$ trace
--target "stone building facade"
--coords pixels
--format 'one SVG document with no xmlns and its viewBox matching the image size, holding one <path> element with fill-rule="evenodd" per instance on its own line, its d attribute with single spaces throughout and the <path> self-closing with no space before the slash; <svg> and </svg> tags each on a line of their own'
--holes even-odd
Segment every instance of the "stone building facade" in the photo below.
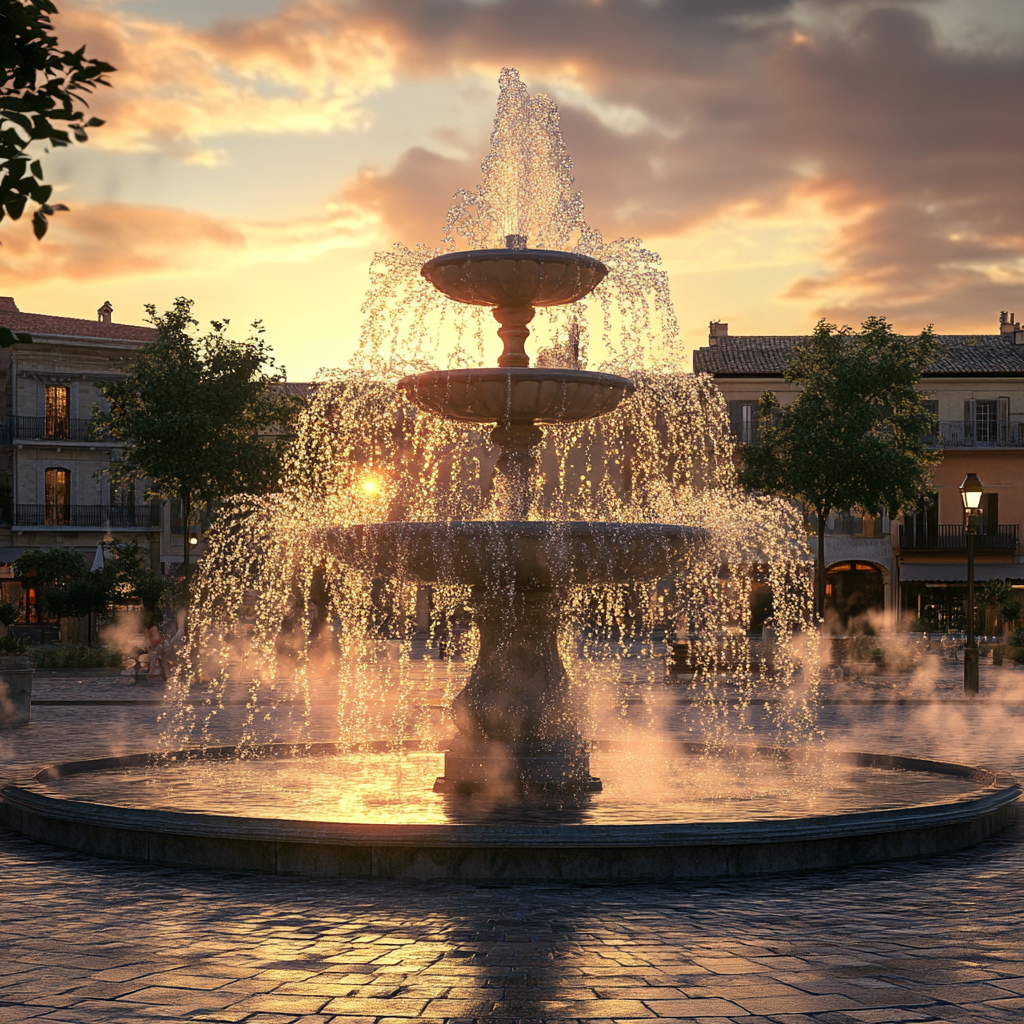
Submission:
<svg viewBox="0 0 1024 1024">
<path fill-rule="evenodd" d="M 91 424 L 94 407 L 104 404 L 99 384 L 125 376 L 126 364 L 142 346 L 156 340 L 153 328 L 114 323 L 110 303 L 103 303 L 94 320 L 21 312 L 13 297 L 0 297 L 0 325 L 32 336 L 32 343 L 0 349 L 0 391 L 3 415 L 0 424 L 0 583 L 4 599 L 25 602 L 27 622 L 39 621 L 33 593 L 14 579 L 13 562 L 22 552 L 62 546 L 78 549 L 92 565 L 98 543 L 105 540 L 138 541 L 155 569 L 181 560 L 183 535 L 174 532 L 170 506 L 145 500 L 147 481 L 138 479 L 133 487 L 113 489 L 106 471 L 119 456 L 118 444 L 97 434 Z"/>
<path fill-rule="evenodd" d="M 933 472 L 934 492 L 916 513 L 890 522 L 886 516 L 876 519 L 851 512 L 831 515 L 827 529 L 828 589 L 833 603 L 845 593 L 876 594 L 875 609 L 888 613 L 888 621 L 933 621 L 937 629 L 956 626 L 961 591 L 966 582 L 966 531 L 959 485 L 968 472 L 977 472 L 986 489 L 976 548 L 976 580 L 1000 579 L 1024 586 L 1024 562 L 1019 539 L 1024 523 L 1024 332 L 1012 312 L 1000 315 L 999 333 L 988 335 L 939 335 L 940 355 L 923 373 L 920 388 L 926 392 L 936 421 L 931 442 L 943 455 Z M 783 405 L 794 399 L 799 389 L 783 379 L 787 355 L 801 336 L 729 336 L 727 324 L 711 323 L 707 346 L 694 351 L 693 372 L 711 374 L 726 400 L 734 435 L 746 443 L 758 443 L 757 405 L 763 392 L 774 391 Z"/>
</svg>

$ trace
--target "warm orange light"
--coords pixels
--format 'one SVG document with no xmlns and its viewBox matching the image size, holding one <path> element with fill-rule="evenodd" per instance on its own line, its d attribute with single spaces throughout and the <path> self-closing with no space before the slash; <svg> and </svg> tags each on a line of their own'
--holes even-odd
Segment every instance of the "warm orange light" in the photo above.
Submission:
<svg viewBox="0 0 1024 1024">
<path fill-rule="evenodd" d="M 372 476 L 368 476 L 363 479 L 361 486 L 364 492 L 368 495 L 376 494 L 380 489 L 380 483 L 376 477 Z"/>
</svg>

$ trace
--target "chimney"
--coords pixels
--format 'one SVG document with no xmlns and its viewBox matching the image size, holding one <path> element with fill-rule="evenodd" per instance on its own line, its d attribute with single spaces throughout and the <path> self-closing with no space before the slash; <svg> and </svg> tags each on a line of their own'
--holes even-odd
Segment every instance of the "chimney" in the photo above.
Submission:
<svg viewBox="0 0 1024 1024">
<path fill-rule="evenodd" d="M 1013 334 L 1014 338 L 1014 344 L 1024 344 L 1024 333 L 1020 324 L 1016 322 L 1015 313 L 1004 311 L 1000 311 L 1000 334 Z"/>
<path fill-rule="evenodd" d="M 98 321 L 102 323 L 111 323 L 113 308 L 108 299 L 97 311 L 98 315 Z"/>
<path fill-rule="evenodd" d="M 11 312 L 16 313 L 20 312 L 13 297 L 7 296 L 0 296 L 0 312 Z"/>
<path fill-rule="evenodd" d="M 713 347 L 716 345 L 719 339 L 728 337 L 728 324 L 712 320 L 709 324 L 709 345 Z"/>
</svg>

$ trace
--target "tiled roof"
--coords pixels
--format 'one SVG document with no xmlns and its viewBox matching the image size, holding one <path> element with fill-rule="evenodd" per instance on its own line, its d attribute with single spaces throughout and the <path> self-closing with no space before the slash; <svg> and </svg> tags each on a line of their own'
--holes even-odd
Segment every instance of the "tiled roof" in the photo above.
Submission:
<svg viewBox="0 0 1024 1024">
<path fill-rule="evenodd" d="M 992 335 L 937 335 L 941 355 L 924 371 L 924 376 L 999 375 L 1024 375 L 1024 344 L 1014 344 L 1014 337 L 1012 333 Z M 693 371 L 722 376 L 782 376 L 785 371 L 786 358 L 789 352 L 805 336 L 726 336 L 718 339 L 715 345 L 695 350 L 693 354 Z"/>
<path fill-rule="evenodd" d="M 304 382 L 284 382 L 273 385 L 275 390 L 283 395 L 291 397 L 296 397 L 304 400 L 308 400 L 318 386 L 316 383 Z"/>
<path fill-rule="evenodd" d="M 0 297 L 0 325 L 16 332 L 26 332 L 32 335 L 95 338 L 115 340 L 147 342 L 155 341 L 157 332 L 154 328 L 66 317 L 20 312 L 11 297 Z"/>
<path fill-rule="evenodd" d="M 749 375 L 781 375 L 785 369 L 786 356 L 797 342 L 804 340 L 804 336 L 732 336 L 717 339 L 715 346 L 697 349 L 693 353 L 693 369 L 699 373 Z"/>
</svg>

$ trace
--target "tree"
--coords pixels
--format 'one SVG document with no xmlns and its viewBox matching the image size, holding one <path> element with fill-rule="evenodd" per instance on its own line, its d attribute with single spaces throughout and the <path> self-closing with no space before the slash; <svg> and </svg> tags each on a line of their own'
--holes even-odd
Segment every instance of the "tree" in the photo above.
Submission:
<svg viewBox="0 0 1024 1024">
<path fill-rule="evenodd" d="M 104 592 L 107 587 L 106 580 L 95 578 L 96 574 L 91 574 L 82 553 L 69 548 L 58 547 L 45 551 L 27 551 L 15 561 L 15 570 L 18 576 L 33 578 L 41 608 L 59 620 L 71 616 L 87 614 L 97 602 L 103 607 L 108 603 Z M 98 588 L 102 596 L 95 596 Z"/>
<path fill-rule="evenodd" d="M 57 148 L 87 140 L 86 128 L 99 127 L 104 121 L 94 117 L 87 119 L 80 106 L 88 106 L 84 97 L 100 85 L 110 85 L 105 76 L 115 70 L 109 63 L 84 57 L 84 47 L 74 52 L 60 49 L 50 18 L 58 10 L 50 0 L 0 0 L 0 59 L 3 65 L 3 82 L 0 86 L 0 218 L 19 219 L 29 201 L 39 204 L 33 215 L 33 231 L 40 240 L 48 230 L 48 217 L 57 211 L 67 211 L 66 205 L 49 203 L 53 187 L 43 183 L 42 163 L 27 152 L 32 143 L 41 142 Z M 0 327 L 0 348 L 31 341 L 31 336 Z"/>
<path fill-rule="evenodd" d="M 999 612 L 1003 619 L 1005 626 L 1011 627 L 1024 608 L 1024 604 L 1016 598 L 1011 584 L 1003 580 L 995 579 L 990 579 L 981 586 L 978 604 L 982 609 L 990 608 Z"/>
<path fill-rule="evenodd" d="M 165 583 L 160 574 L 146 565 L 146 559 L 136 539 L 126 543 L 114 542 L 106 546 L 110 555 L 102 568 L 90 571 L 83 555 L 73 549 L 59 547 L 44 551 L 27 551 L 14 563 L 18 576 L 33 578 L 40 602 L 45 611 L 59 619 L 103 614 L 116 605 L 138 605 L 142 610 L 144 628 L 160 619 L 160 606 L 165 590 Z M 4 621 L 3 616 L 4 605 L 0 604 L 0 621 Z M 21 615 L 21 607 L 13 606 L 18 613 L 12 621 Z"/>
<path fill-rule="evenodd" d="M 126 543 L 114 542 L 108 545 L 111 557 L 104 568 L 110 570 L 111 588 L 108 603 L 136 604 L 142 609 L 144 629 L 161 619 L 161 605 L 166 589 L 165 581 L 159 572 L 148 566 L 146 558 L 137 541 L 134 539 Z"/>
<path fill-rule="evenodd" d="M 815 573 L 815 611 L 820 618 L 824 615 L 825 581 L 825 525 L 830 513 L 855 507 L 875 516 L 886 510 L 891 517 L 910 510 L 930 490 L 930 467 L 940 460 L 924 443 L 932 423 L 925 396 L 917 388 L 922 370 L 934 359 L 936 343 L 930 326 L 915 338 L 896 335 L 884 317 L 869 317 L 859 333 L 821 320 L 810 337 L 796 345 L 789 356 L 785 379 L 802 387 L 794 402 L 783 407 L 773 392 L 765 393 L 760 404 L 761 444 L 740 446 L 745 466 L 739 478 L 746 487 L 804 502 L 817 516 L 817 555 Z"/>
<path fill-rule="evenodd" d="M 88 107 L 85 97 L 100 85 L 109 85 L 106 75 L 116 70 L 110 63 L 84 57 L 84 46 L 74 52 L 60 49 L 50 18 L 58 10 L 50 0 L 0 0 L 0 54 L 5 74 L 0 91 L 0 217 L 19 219 L 30 200 L 40 205 L 33 215 L 33 231 L 40 240 L 47 231 L 49 214 L 67 208 L 60 204 L 49 205 L 52 187 L 43 183 L 42 163 L 27 152 L 33 142 L 42 142 L 58 148 L 87 140 L 86 128 L 101 126 L 105 122 L 94 117 L 88 119 L 79 105 Z"/>
<path fill-rule="evenodd" d="M 212 331 L 197 338 L 191 300 L 178 297 L 172 309 L 158 316 L 153 305 L 145 307 L 158 333 L 157 341 L 139 351 L 123 381 L 101 385 L 111 409 L 94 417 L 123 447 L 122 461 L 111 468 L 112 479 L 123 481 L 144 477 L 151 481 L 149 497 L 165 500 L 180 496 L 185 533 L 185 569 L 189 559 L 188 526 L 197 505 L 209 506 L 225 496 L 238 493 L 263 494 L 277 488 L 286 436 L 301 404 L 299 400 L 279 394 L 274 386 L 285 380 L 285 369 L 276 367 L 259 322 L 253 323 L 253 334 L 243 343 L 225 336 L 228 321 L 211 321 Z"/>
</svg>

